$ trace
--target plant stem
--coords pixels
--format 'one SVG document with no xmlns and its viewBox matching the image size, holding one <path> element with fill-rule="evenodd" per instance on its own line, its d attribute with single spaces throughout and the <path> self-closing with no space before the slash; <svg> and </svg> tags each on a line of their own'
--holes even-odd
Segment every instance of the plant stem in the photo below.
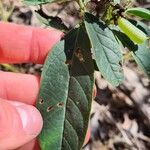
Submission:
<svg viewBox="0 0 150 150">
<path fill-rule="evenodd" d="M 3 18 L 2 15 L 3 17 L 3 7 L 2 0 L 0 0 L 0 17 Z"/>
<path fill-rule="evenodd" d="M 81 15 L 83 15 L 85 11 L 85 5 L 83 1 L 81 0 L 76 0 L 79 6 L 81 11 Z"/>
<path fill-rule="evenodd" d="M 5 7 L 2 1 L 3 0 L 0 0 L 0 16 L 2 21 L 6 21 L 7 22 L 14 9 L 14 6 L 12 2 L 10 5 L 10 6 L 9 10 L 5 9 L 4 7 Z"/>
<path fill-rule="evenodd" d="M 79 0 L 79 5 L 81 9 L 84 9 L 85 6 L 82 0 Z"/>
<path fill-rule="evenodd" d="M 132 53 L 131 52 L 127 52 L 123 57 L 124 60 L 128 61 L 132 59 Z"/>
<path fill-rule="evenodd" d="M 20 71 L 12 65 L 8 64 L 1 64 L 1 66 L 2 66 L 9 71 L 17 73 Z"/>
</svg>

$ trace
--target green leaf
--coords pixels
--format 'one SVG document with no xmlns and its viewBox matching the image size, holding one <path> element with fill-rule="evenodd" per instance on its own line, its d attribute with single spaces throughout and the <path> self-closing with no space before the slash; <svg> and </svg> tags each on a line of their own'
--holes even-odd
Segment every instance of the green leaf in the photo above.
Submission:
<svg viewBox="0 0 150 150">
<path fill-rule="evenodd" d="M 120 0 L 113 0 L 114 5 L 115 4 L 119 4 L 120 2 Z"/>
<path fill-rule="evenodd" d="M 119 64 L 121 62 L 122 56 L 121 52 L 120 51 L 119 45 L 114 36 L 111 30 L 101 21 L 100 21 L 94 16 L 92 14 L 86 13 L 85 16 L 85 25 L 91 42 L 93 53 L 94 56 L 98 67 L 101 73 L 107 81 L 108 80 L 112 85 L 116 86 L 119 85 L 123 78 L 122 70 Z"/>
<path fill-rule="evenodd" d="M 132 55 L 134 58 L 136 62 L 139 66 L 150 79 L 150 48 L 148 44 L 148 41 L 144 43 L 141 45 L 136 45 L 123 33 L 114 29 L 113 30 L 114 34 L 116 35 L 123 45 L 123 46 L 128 48 L 128 49 L 132 51 Z M 132 20 L 130 20 L 133 24 L 147 34 L 149 34 L 150 33 L 150 29 L 144 24 L 138 21 L 139 22 Z"/>
<path fill-rule="evenodd" d="M 148 20 L 150 20 L 150 11 L 149 10 L 144 8 L 137 7 L 135 8 L 130 8 L 125 11 L 125 13 L 131 14 L 142 18 Z"/>
<path fill-rule="evenodd" d="M 126 46 L 129 50 L 134 51 L 136 51 L 138 49 L 138 45 L 136 44 L 134 44 L 134 42 L 130 40 L 130 38 L 122 32 L 118 30 L 120 29 L 116 27 L 112 27 L 114 28 L 111 27 L 114 34 L 116 35 L 114 36 L 118 36 L 117 37 L 120 41 L 125 48 Z M 146 25 L 143 23 L 139 21 L 132 20 L 128 20 L 139 29 L 149 36 L 150 36 L 150 30 L 147 25 Z"/>
<path fill-rule="evenodd" d="M 91 0 L 83 0 L 84 3 L 87 3 Z"/>
<path fill-rule="evenodd" d="M 122 31 L 135 43 L 137 44 L 141 44 L 147 40 L 148 38 L 146 34 L 142 31 L 139 29 L 129 21 L 126 19 L 122 17 L 119 17 L 117 21 L 118 22 L 118 26 L 121 30 Z"/>
<path fill-rule="evenodd" d="M 30 5 L 36 5 L 49 3 L 56 2 L 62 3 L 60 2 L 70 1 L 68 0 L 24 0 L 25 4 Z"/>
<path fill-rule="evenodd" d="M 133 41 L 131 41 L 131 39 L 126 35 L 122 32 L 114 29 L 112 30 L 114 34 L 114 36 L 115 34 L 124 47 L 128 48 L 129 50 L 133 51 L 137 50 L 138 46 L 136 44 L 135 45 Z"/>
<path fill-rule="evenodd" d="M 148 26 L 142 22 L 133 20 L 130 19 L 129 21 L 134 25 L 141 30 L 146 34 L 149 36 L 150 36 L 150 30 Z"/>
<path fill-rule="evenodd" d="M 25 4 L 32 5 L 36 5 L 43 4 L 53 2 L 56 0 L 24 0 Z"/>
<path fill-rule="evenodd" d="M 93 89 L 94 79 L 93 74 L 94 70 L 93 63 L 90 50 L 90 43 L 88 38 L 83 28 L 81 27 L 72 31 L 62 40 L 53 47 L 52 52 L 48 56 L 46 60 L 42 74 L 42 78 L 37 107 L 40 111 L 42 115 L 44 122 L 43 129 L 39 137 L 40 145 L 42 150 L 78 150 L 82 147 L 86 133 L 91 105 Z M 69 62 L 70 58 L 72 62 L 67 64 L 66 61 Z M 84 44 L 82 41 L 84 38 Z"/>
<path fill-rule="evenodd" d="M 41 23 L 45 24 L 46 26 L 55 28 L 56 29 L 60 30 L 64 32 L 67 32 L 69 30 L 65 25 L 60 18 L 56 16 L 57 17 L 54 17 L 48 16 L 48 18 L 44 18 L 43 15 L 42 17 L 40 13 L 39 15 L 39 11 L 35 11 L 37 12 L 36 16 L 37 14 L 37 17 Z"/>
<path fill-rule="evenodd" d="M 148 77 L 150 80 L 150 48 L 148 42 L 143 43 L 145 44 L 139 45 L 138 44 L 138 48 L 137 50 L 132 52 L 132 55 L 139 66 L 145 73 Z"/>
</svg>

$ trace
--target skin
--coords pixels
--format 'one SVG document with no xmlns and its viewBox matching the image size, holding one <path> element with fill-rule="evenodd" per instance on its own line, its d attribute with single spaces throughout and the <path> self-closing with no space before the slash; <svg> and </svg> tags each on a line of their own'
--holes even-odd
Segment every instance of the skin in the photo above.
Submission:
<svg viewBox="0 0 150 150">
<path fill-rule="evenodd" d="M 36 139 L 37 135 L 39 134 L 41 130 L 43 125 L 43 121 L 40 113 L 34 106 L 38 93 L 39 89 L 40 77 L 25 74 L 17 73 L 4 72 L 0 71 L 0 150 L 39 150 L 38 143 Z M 46 57 L 49 51 L 58 40 L 63 36 L 62 32 L 56 30 L 52 28 L 51 29 L 47 29 L 28 27 L 20 25 L 9 23 L 0 22 L 0 39 L 0 63 L 11 63 L 9 64 L 18 63 L 16 64 L 23 63 L 30 63 L 28 62 L 34 63 L 43 64 Z M 90 134 L 89 129 L 84 143 L 88 141 Z"/>
</svg>

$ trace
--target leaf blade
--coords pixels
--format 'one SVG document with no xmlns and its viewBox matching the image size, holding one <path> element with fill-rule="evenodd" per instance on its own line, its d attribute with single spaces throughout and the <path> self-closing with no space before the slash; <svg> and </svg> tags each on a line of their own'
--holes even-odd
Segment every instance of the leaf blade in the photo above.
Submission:
<svg viewBox="0 0 150 150">
<path fill-rule="evenodd" d="M 44 126 L 39 138 L 42 150 L 47 150 L 51 149 L 60 150 L 77 150 L 81 148 L 83 143 L 86 130 L 88 123 L 89 115 L 91 104 L 93 89 L 94 79 L 93 75 L 94 69 L 90 70 L 92 71 L 87 73 L 85 67 L 89 68 L 88 64 L 89 65 L 93 65 L 91 56 L 89 62 L 89 57 L 84 56 L 84 51 L 89 51 L 90 52 L 89 45 L 85 46 L 85 44 L 81 45 L 80 39 L 80 35 L 84 35 L 83 30 L 79 29 L 72 31 L 69 36 L 67 36 L 54 47 L 51 54 L 49 54 L 45 64 L 44 69 L 42 75 L 42 79 L 40 91 L 37 106 L 41 113 L 44 119 Z M 71 49 L 78 50 L 79 47 L 84 58 L 85 62 L 81 62 L 77 55 L 73 54 L 73 64 L 68 68 L 68 64 L 65 64 L 66 59 L 70 58 L 66 51 Z M 42 99 L 44 103 L 40 104 Z M 79 65 L 79 69 L 77 69 Z M 48 108 L 49 106 L 50 110 Z"/>
<path fill-rule="evenodd" d="M 138 49 L 136 51 L 132 51 L 132 55 L 136 62 L 139 66 L 144 72 L 150 80 L 150 48 L 148 44 L 148 42 L 146 42 L 141 45 L 138 45 Z"/>
<path fill-rule="evenodd" d="M 55 1 L 56 0 L 24 0 L 25 4 L 30 5 L 35 5 L 44 4 Z"/>
<path fill-rule="evenodd" d="M 130 8 L 125 11 L 125 13 L 131 14 L 142 18 L 148 20 L 150 20 L 150 11 L 149 10 L 144 8 L 137 7 L 135 8 Z"/>
<path fill-rule="evenodd" d="M 70 1 L 68 0 L 24 0 L 25 4 L 30 5 L 36 5 L 50 3 L 57 2 L 62 3 L 60 2 Z"/>
<path fill-rule="evenodd" d="M 92 44 L 93 52 L 95 55 L 95 59 L 98 67 L 101 73 L 107 81 L 108 80 L 112 85 L 116 86 L 119 85 L 123 78 L 123 74 L 122 74 L 120 65 L 119 64 L 121 60 L 122 56 L 120 51 L 119 50 L 119 46 L 111 30 L 109 30 L 109 28 L 102 23 L 104 22 L 99 22 L 97 18 L 94 16 L 88 13 L 86 13 L 85 16 L 85 26 Z"/>
<path fill-rule="evenodd" d="M 43 127 L 44 129 L 40 135 L 40 139 L 44 139 L 42 141 L 44 141 L 45 136 L 49 133 L 51 134 L 52 137 L 56 137 L 52 139 L 49 136 L 48 139 L 51 144 L 49 145 L 51 148 L 55 148 L 57 144 L 58 148 L 61 146 L 61 141 L 57 140 L 58 139 L 62 137 L 60 137 L 62 134 L 62 128 L 58 129 L 59 128 L 58 124 L 57 119 L 58 120 L 62 119 L 61 118 L 60 114 L 62 114 L 64 115 L 65 111 L 65 109 L 64 108 L 60 110 L 60 112 L 59 114 L 59 109 L 56 110 L 58 111 L 54 111 L 57 109 L 53 109 L 53 107 L 57 107 L 57 103 L 59 103 L 59 99 L 63 99 L 64 104 L 65 103 L 66 95 L 65 96 L 66 91 L 62 90 L 58 91 L 57 88 L 58 87 L 56 83 L 54 82 L 55 80 L 54 76 L 58 76 L 57 71 L 55 71 L 55 70 L 51 68 L 51 71 L 47 71 L 49 70 L 49 66 L 53 66 L 53 68 L 56 64 L 61 67 L 57 69 L 61 69 L 61 73 L 64 73 L 63 77 L 67 84 L 69 81 L 69 73 L 67 72 L 67 68 L 64 63 L 59 63 L 56 56 L 57 56 L 57 54 L 56 52 L 52 52 L 51 55 L 48 56 L 47 60 L 49 60 L 52 62 L 46 61 L 44 67 L 41 79 L 42 81 L 40 89 L 39 97 L 39 103 L 40 101 L 41 100 L 43 100 L 44 102 L 43 104 L 37 103 L 37 107 L 40 111 L 43 117 L 44 125 Z M 52 111 L 50 111 L 51 115 L 51 117 L 55 116 L 56 120 L 55 120 L 50 124 L 47 123 L 47 119 L 45 116 L 45 114 L 49 112 L 47 112 L 48 107 L 50 107 L 52 107 L 52 109 Z M 59 86 L 64 86 L 64 89 L 68 88 L 68 85 L 63 83 L 64 82 L 59 82 Z M 44 144 L 41 144 L 41 149 L 46 149 L 47 145 L 46 141 L 45 143 L 43 142 Z M 63 42 L 60 42 L 56 47 L 58 50 L 58 46 L 60 48 L 63 48 Z M 61 58 L 65 59 L 65 56 L 62 50 L 61 54 L 62 54 Z M 46 81 L 50 80 L 49 77 L 51 78 L 51 84 L 50 84 Z M 57 97 L 53 94 L 56 90 L 57 92 Z M 63 128 L 63 122 L 59 123 L 61 128 L 62 126 Z M 49 97 L 53 98 L 52 100 L 48 101 Z M 44 106 L 45 101 L 49 104 L 49 106 L 47 104 L 45 105 Z M 53 130 L 53 132 L 50 132 L 49 129 L 49 128 Z M 50 117 L 49 120 L 52 120 Z M 55 101 L 53 100 L 54 98 L 55 100 Z M 50 58 L 52 57 L 53 59 Z M 50 91 L 49 93 L 47 92 Z M 57 112 L 57 115 L 54 114 L 56 114 Z M 49 65 L 50 64 L 52 65 Z M 58 136 L 55 136 L 56 135 Z"/>
</svg>

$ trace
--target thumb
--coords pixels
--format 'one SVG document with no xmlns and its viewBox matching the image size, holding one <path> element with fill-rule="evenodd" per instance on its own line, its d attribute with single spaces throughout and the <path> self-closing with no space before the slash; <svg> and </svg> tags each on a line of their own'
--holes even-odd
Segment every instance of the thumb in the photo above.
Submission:
<svg viewBox="0 0 150 150">
<path fill-rule="evenodd" d="M 43 124 L 42 118 L 38 110 L 33 106 L 18 102 L 11 102 L 0 98 L 0 150 L 11 150 L 21 146 L 35 138 L 40 132 Z"/>
</svg>

